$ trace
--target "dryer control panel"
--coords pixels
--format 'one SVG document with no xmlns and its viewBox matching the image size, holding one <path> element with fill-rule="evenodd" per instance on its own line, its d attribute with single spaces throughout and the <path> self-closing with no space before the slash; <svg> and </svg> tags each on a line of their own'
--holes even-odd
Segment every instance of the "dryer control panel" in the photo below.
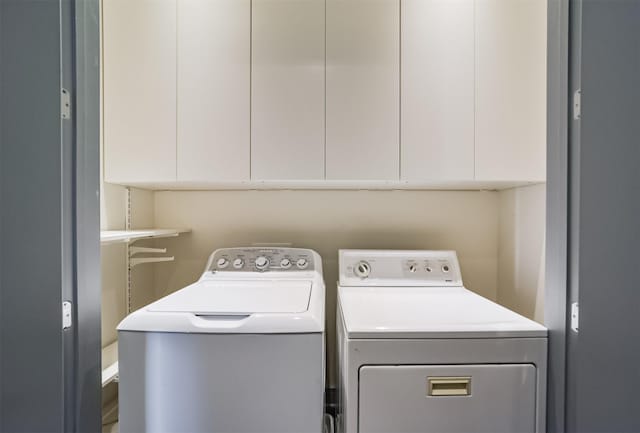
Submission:
<svg viewBox="0 0 640 433">
<path fill-rule="evenodd" d="M 404 287 L 411 286 L 415 287 L 420 286 L 462 286 L 461 272 L 455 251 L 421 250 L 339 250 L 340 286 L 369 286 L 390 287 L 395 286 Z"/>
<path fill-rule="evenodd" d="M 291 248 L 277 248 L 248 247 L 244 248 L 229 248 L 216 250 L 210 257 L 207 267 L 207 271 L 216 272 L 256 272 L 279 271 L 305 271 L 314 270 L 316 267 L 313 251 L 307 249 Z"/>
</svg>

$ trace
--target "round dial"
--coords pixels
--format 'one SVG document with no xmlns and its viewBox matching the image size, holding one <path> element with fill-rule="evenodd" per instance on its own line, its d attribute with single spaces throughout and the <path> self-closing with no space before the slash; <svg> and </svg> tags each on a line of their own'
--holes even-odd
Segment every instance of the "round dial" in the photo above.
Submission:
<svg viewBox="0 0 640 433">
<path fill-rule="evenodd" d="M 236 269 L 241 269 L 244 265 L 244 260 L 241 258 L 236 258 L 233 262 L 233 267 Z"/>
<path fill-rule="evenodd" d="M 299 269 L 305 269 L 308 265 L 309 264 L 308 260 L 304 258 L 301 258 L 297 260 L 296 265 Z"/>
<path fill-rule="evenodd" d="M 217 267 L 221 269 L 222 269 L 226 268 L 229 264 L 229 261 L 225 258 L 219 258 L 217 262 Z"/>
<path fill-rule="evenodd" d="M 260 256 L 255 259 L 255 265 L 256 269 L 260 270 L 264 270 L 267 269 L 270 263 L 268 258 L 264 256 Z"/>
<path fill-rule="evenodd" d="M 361 261 L 356 264 L 354 268 L 354 272 L 359 278 L 363 278 L 363 279 L 368 277 L 371 271 L 371 267 L 369 263 L 365 261 Z"/>
<path fill-rule="evenodd" d="M 292 265 L 292 264 L 291 260 L 287 258 L 283 258 L 280 263 L 280 267 L 284 269 L 289 269 Z"/>
<path fill-rule="evenodd" d="M 417 272 L 418 268 L 418 265 L 414 264 L 412 264 L 409 266 L 409 270 L 412 274 L 413 273 Z"/>
</svg>

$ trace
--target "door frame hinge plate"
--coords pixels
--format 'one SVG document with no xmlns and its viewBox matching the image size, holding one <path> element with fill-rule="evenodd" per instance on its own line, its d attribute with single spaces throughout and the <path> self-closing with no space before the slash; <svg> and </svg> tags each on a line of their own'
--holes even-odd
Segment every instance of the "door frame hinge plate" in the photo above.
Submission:
<svg viewBox="0 0 640 433">
<path fill-rule="evenodd" d="M 62 304 L 62 329 L 65 330 L 71 328 L 73 324 L 72 307 L 72 303 L 69 301 L 63 301 Z"/>
<path fill-rule="evenodd" d="M 571 329 L 576 333 L 580 332 L 579 331 L 579 302 L 575 302 L 571 304 L 571 319 L 570 323 Z"/>
<path fill-rule="evenodd" d="M 63 120 L 71 119 L 71 98 L 70 93 L 67 89 L 61 88 L 61 116 Z"/>
<path fill-rule="evenodd" d="M 581 116 L 581 89 L 577 89 L 574 93 L 573 98 L 573 116 L 574 120 L 580 120 Z"/>
</svg>

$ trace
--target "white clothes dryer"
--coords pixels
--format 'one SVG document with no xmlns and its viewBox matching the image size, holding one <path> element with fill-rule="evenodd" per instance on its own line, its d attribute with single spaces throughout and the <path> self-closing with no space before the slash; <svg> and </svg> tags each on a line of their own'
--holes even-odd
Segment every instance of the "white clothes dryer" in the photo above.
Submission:
<svg viewBox="0 0 640 433">
<path fill-rule="evenodd" d="M 402 251 L 342 250 L 339 254 L 340 279 L 338 289 L 337 331 L 338 336 L 339 391 L 338 431 L 349 433 L 529 433 L 545 431 L 546 379 L 547 369 L 547 331 L 544 327 L 466 289 L 463 285 L 456 253 L 452 251 Z"/>
<path fill-rule="evenodd" d="M 119 350 L 119 425 L 122 433 L 202 432 L 219 433 L 271 432 L 320 433 L 323 429 L 325 360 L 324 310 L 325 292 L 320 255 L 311 250 L 287 248 L 231 248 L 217 250 L 211 255 L 205 272 L 197 282 L 163 298 L 129 315 L 118 326 Z"/>
</svg>

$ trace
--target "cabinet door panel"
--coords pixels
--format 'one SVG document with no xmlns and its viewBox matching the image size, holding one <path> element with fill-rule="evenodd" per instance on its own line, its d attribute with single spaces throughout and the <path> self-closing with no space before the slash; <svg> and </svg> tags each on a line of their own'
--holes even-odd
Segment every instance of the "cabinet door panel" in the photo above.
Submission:
<svg viewBox="0 0 640 433">
<path fill-rule="evenodd" d="M 401 154 L 401 179 L 416 181 L 474 180 L 474 0 L 402 0 L 402 28 Z"/>
<path fill-rule="evenodd" d="M 476 180 L 506 180 L 545 181 L 546 174 L 546 0 L 476 0 L 476 7 L 476 153 Z"/>
<path fill-rule="evenodd" d="M 252 11 L 252 88 L 251 111 L 251 179 L 256 180 L 295 180 L 322 179 L 324 175 L 324 121 L 325 27 L 325 0 L 253 0 Z"/>
<path fill-rule="evenodd" d="M 120 183 L 137 182 L 160 182 L 175 181 L 176 177 L 176 0 L 105 0 L 103 6 L 103 75 L 104 143 L 105 177 L 108 182 Z"/>
<path fill-rule="evenodd" d="M 250 163 L 250 29 L 251 15 L 250 0 L 179 0 L 178 5 L 178 115 L 177 176 L 179 181 L 227 181 L 248 180 Z"/>
<path fill-rule="evenodd" d="M 326 6 L 327 10 L 327 104 L 326 179 L 343 180 L 397 180 L 399 176 L 399 120 L 400 74 L 400 0 L 327 0 Z"/>
</svg>

